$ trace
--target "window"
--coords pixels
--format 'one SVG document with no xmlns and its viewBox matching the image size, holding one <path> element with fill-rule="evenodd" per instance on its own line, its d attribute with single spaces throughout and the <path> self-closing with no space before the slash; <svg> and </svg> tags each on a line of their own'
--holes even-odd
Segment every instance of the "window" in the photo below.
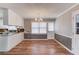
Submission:
<svg viewBox="0 0 79 59">
<path fill-rule="evenodd" d="M 47 32 L 46 27 L 46 23 L 44 22 L 40 22 L 40 33 L 46 33 Z"/>
<path fill-rule="evenodd" d="M 43 34 L 47 32 L 46 28 L 46 24 L 48 23 L 45 22 L 32 22 L 32 33 L 37 34 Z"/>
<path fill-rule="evenodd" d="M 39 33 L 39 23 L 35 22 L 33 22 L 32 25 L 32 33 Z"/>
<path fill-rule="evenodd" d="M 48 22 L 48 31 L 54 31 L 54 22 Z"/>
</svg>

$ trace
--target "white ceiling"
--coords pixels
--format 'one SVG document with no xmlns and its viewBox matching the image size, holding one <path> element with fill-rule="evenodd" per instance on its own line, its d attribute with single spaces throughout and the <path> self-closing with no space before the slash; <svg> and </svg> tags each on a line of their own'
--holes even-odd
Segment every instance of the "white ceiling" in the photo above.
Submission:
<svg viewBox="0 0 79 59">
<path fill-rule="evenodd" d="M 64 11 L 74 5 L 73 3 L 10 3 L 4 4 L 6 3 L 2 4 L 4 3 L 1 4 L 0 2 L 0 7 L 9 8 L 13 10 L 24 18 L 29 18 L 40 17 L 44 17 L 49 18 L 47 17 L 55 18 L 56 17 Z"/>
</svg>

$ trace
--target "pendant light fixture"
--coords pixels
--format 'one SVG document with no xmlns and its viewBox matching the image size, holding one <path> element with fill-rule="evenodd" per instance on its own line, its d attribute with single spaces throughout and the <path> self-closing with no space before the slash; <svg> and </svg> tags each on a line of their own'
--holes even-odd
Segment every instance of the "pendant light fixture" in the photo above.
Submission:
<svg viewBox="0 0 79 59">
<path fill-rule="evenodd" d="M 41 18 L 35 18 L 35 21 L 40 22 L 44 20 Z"/>
<path fill-rule="evenodd" d="M 37 21 L 37 18 L 35 18 L 35 21 Z"/>
</svg>

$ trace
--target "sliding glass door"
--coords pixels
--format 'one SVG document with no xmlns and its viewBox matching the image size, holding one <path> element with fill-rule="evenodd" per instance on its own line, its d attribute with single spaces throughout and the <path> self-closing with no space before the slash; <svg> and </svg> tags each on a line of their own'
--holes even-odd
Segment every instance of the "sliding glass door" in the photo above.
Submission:
<svg viewBox="0 0 79 59">
<path fill-rule="evenodd" d="M 47 32 L 47 23 L 45 22 L 40 22 L 40 31 L 39 29 L 40 34 L 48 33 Z"/>
<path fill-rule="evenodd" d="M 33 34 L 37 33 L 36 34 L 39 33 L 39 23 L 35 22 L 32 22 L 32 33 L 35 33 Z"/>
<path fill-rule="evenodd" d="M 32 33 L 35 34 L 46 34 L 47 32 L 47 23 L 45 22 L 32 22 Z"/>
</svg>

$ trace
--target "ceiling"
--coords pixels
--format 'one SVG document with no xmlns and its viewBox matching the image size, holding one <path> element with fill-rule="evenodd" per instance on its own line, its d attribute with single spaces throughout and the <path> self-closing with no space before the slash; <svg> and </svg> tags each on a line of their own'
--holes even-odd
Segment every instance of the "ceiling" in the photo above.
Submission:
<svg viewBox="0 0 79 59">
<path fill-rule="evenodd" d="M 52 18 L 55 18 L 56 17 L 67 9 L 74 5 L 74 3 L 0 3 L 0 7 L 7 8 L 9 8 L 13 10 L 17 13 L 24 18 L 32 18 L 39 17 L 50 18 L 48 17 Z"/>
</svg>

